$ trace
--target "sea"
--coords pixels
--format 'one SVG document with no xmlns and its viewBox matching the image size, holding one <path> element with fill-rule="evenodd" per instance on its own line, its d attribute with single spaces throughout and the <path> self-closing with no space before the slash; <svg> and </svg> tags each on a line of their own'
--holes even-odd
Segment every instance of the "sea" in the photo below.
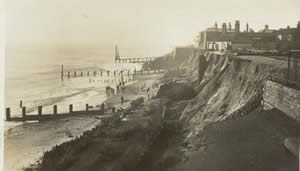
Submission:
<svg viewBox="0 0 300 171">
<path fill-rule="evenodd" d="M 110 71 L 119 70 L 128 70 L 131 72 L 142 69 L 140 64 L 132 64 L 114 63 L 114 57 L 87 56 L 77 57 L 56 56 L 50 57 L 25 57 L 27 56 L 13 57 L 6 57 L 5 74 L 5 106 L 10 108 L 12 117 L 21 116 L 20 100 L 22 102 L 22 106 L 26 106 L 27 113 L 32 114 L 37 113 L 38 106 L 43 106 L 43 113 L 53 113 L 53 105 L 57 105 L 58 110 L 58 114 L 68 111 L 69 104 L 73 104 L 75 110 L 84 110 L 86 104 L 93 106 L 99 105 L 104 102 L 106 98 L 105 91 L 106 86 L 115 84 L 121 78 L 117 77 L 112 77 L 112 72 L 108 77 L 105 71 L 101 78 L 100 71 L 106 70 Z M 8 171 L 20 170 L 38 160 L 44 152 L 50 149 L 55 145 L 62 143 L 70 139 L 64 135 L 66 130 L 70 130 L 74 136 L 79 135 L 84 131 L 91 128 L 99 123 L 99 119 L 87 117 L 80 117 L 54 121 L 44 123 L 32 122 L 4 122 L 4 147 L 5 151 L 4 156 L 4 169 Z M 62 63 L 64 66 L 64 77 L 62 81 L 61 77 Z M 71 78 L 67 79 L 67 72 L 70 72 Z M 96 76 L 92 76 L 94 71 L 98 71 Z M 74 75 L 74 71 L 78 72 L 75 79 Z M 86 77 L 89 70 L 90 76 Z M 80 76 L 83 71 L 83 77 Z M 111 81 L 109 84 L 107 80 Z"/>
</svg>

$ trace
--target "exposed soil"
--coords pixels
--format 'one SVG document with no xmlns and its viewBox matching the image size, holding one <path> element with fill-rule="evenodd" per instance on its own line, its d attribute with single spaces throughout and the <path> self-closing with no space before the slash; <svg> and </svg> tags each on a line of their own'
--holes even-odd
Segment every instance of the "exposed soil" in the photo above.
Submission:
<svg viewBox="0 0 300 171">
<path fill-rule="evenodd" d="M 298 171 L 298 159 L 294 156 L 284 147 L 283 142 L 286 137 L 294 137 L 298 135 L 300 128 L 299 123 L 289 118 L 283 113 L 277 110 L 269 110 L 271 111 L 254 112 L 246 116 L 226 121 L 216 123 L 208 125 L 202 132 L 199 138 L 202 142 L 202 144 L 198 150 L 194 152 L 188 153 L 188 161 L 177 168 L 176 170 L 189 171 L 242 171 L 240 170 L 247 171 Z"/>
<path fill-rule="evenodd" d="M 77 171 L 88 170 L 92 171 L 97 170 L 108 171 L 112 170 L 117 171 L 131 171 L 135 169 L 140 160 L 148 150 L 148 149 L 156 140 L 160 132 L 162 126 L 161 117 L 162 109 L 160 104 L 160 100 L 154 100 L 145 104 L 145 106 L 141 106 L 132 114 L 127 116 L 125 120 L 120 120 L 120 115 L 116 114 L 112 117 L 103 120 L 102 124 L 90 131 L 85 132 L 81 137 L 65 143 L 54 148 L 50 151 L 45 153 L 38 170 L 47 171 Z"/>
</svg>

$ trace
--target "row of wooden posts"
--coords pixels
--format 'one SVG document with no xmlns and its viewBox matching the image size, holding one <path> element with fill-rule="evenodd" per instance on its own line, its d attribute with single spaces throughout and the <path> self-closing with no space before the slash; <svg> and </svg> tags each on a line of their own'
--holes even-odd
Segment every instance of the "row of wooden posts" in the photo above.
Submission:
<svg viewBox="0 0 300 171">
<path fill-rule="evenodd" d="M 120 63 L 143 63 L 151 61 L 152 61 L 157 57 L 146 57 L 144 58 L 115 58 L 115 63 L 119 62 Z"/>
<path fill-rule="evenodd" d="M 74 114 L 104 114 L 105 109 L 104 108 L 104 104 L 101 104 L 101 109 L 99 110 L 89 110 L 90 108 L 89 104 L 86 104 L 86 109 L 83 111 L 74 111 L 73 108 L 73 104 L 70 104 L 69 107 L 69 111 L 68 113 L 64 113 L 58 114 L 57 105 L 54 105 L 53 108 L 53 114 L 43 114 L 42 111 L 43 107 L 42 106 L 38 106 L 38 114 L 36 115 L 27 115 L 25 106 L 21 107 L 22 109 L 22 117 L 11 117 L 11 110 L 8 106 L 8 108 L 6 108 L 6 120 L 9 121 L 21 121 L 36 120 L 40 121 L 41 120 L 45 120 L 63 117 L 67 115 Z M 112 112 L 115 112 L 115 108 L 113 106 L 112 108 Z"/>
<path fill-rule="evenodd" d="M 70 78 L 71 76 L 71 72 L 67 72 L 67 77 Z M 93 76 L 96 77 L 97 73 L 97 71 L 93 71 Z M 87 71 L 87 72 L 86 76 L 89 77 L 90 75 L 90 71 Z M 77 77 L 77 72 L 75 71 L 73 76 L 76 77 Z M 103 76 L 103 72 L 101 71 L 100 70 L 100 74 L 101 78 Z M 107 76 L 110 76 L 110 71 L 105 71 L 107 72 Z M 117 72 L 115 70 L 114 72 L 114 76 L 117 76 Z M 80 76 L 83 77 L 84 73 L 83 75 L 83 72 L 80 72 Z M 130 72 L 128 70 L 127 76 L 130 76 Z M 64 73 L 62 73 L 62 78 L 64 77 Z M 120 72 L 122 76 L 123 76 L 123 72 Z"/>
<path fill-rule="evenodd" d="M 130 77 L 130 75 L 135 75 L 140 74 L 147 73 L 147 71 L 142 71 L 144 70 L 138 71 L 135 70 L 133 74 L 130 74 L 130 71 L 127 71 L 127 76 Z M 67 78 L 70 78 L 71 76 L 71 72 L 67 72 Z M 161 70 L 154 70 L 154 73 L 161 73 Z M 97 73 L 97 71 L 94 71 L 93 74 L 94 77 L 96 77 Z M 90 75 L 90 71 L 87 71 L 87 72 L 86 76 L 89 77 Z M 77 73 L 75 70 L 73 77 L 77 77 Z M 62 71 L 61 76 L 62 80 L 64 78 L 64 74 Z M 103 72 L 101 71 L 100 70 L 100 74 L 101 78 L 103 76 Z M 110 71 L 105 71 L 107 72 L 107 76 L 110 76 Z M 115 70 L 113 73 L 115 77 L 116 75 L 117 77 L 117 73 Z M 83 75 L 83 72 L 80 72 L 80 76 L 83 77 L 84 73 Z M 123 72 L 120 72 L 118 75 L 119 75 L 123 76 Z M 148 70 L 148 74 L 149 73 L 152 71 Z"/>
</svg>

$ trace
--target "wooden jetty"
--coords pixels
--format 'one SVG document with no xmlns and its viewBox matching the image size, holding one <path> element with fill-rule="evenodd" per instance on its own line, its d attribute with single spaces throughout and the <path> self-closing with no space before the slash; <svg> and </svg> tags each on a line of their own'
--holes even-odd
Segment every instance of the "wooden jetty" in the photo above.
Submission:
<svg viewBox="0 0 300 171">
<path fill-rule="evenodd" d="M 140 58 L 132 57 L 126 58 L 122 57 L 122 59 L 119 54 L 118 46 L 115 46 L 115 63 L 143 63 L 141 64 L 148 62 L 153 61 L 158 57 L 138 57 Z"/>
</svg>

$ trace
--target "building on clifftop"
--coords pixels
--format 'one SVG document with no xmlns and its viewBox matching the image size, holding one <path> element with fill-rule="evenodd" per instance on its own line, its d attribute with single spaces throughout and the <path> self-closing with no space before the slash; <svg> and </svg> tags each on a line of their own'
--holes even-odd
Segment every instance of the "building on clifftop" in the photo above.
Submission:
<svg viewBox="0 0 300 171">
<path fill-rule="evenodd" d="M 220 51 L 227 51 L 243 49 L 271 50 L 279 50 L 300 49 L 300 22 L 298 22 L 297 28 L 289 28 L 284 29 L 276 30 L 269 29 L 269 25 L 265 25 L 265 28 L 258 32 L 254 32 L 250 27 L 248 23 L 246 25 L 246 30 L 242 32 L 240 30 L 240 23 L 238 20 L 235 22 L 235 26 L 234 30 L 231 26 L 231 23 L 228 24 L 228 28 L 226 23 L 222 23 L 222 28 L 218 28 L 218 24 L 216 22 L 213 27 L 200 32 L 198 36 L 197 44 L 198 48 L 203 50 Z"/>
</svg>

